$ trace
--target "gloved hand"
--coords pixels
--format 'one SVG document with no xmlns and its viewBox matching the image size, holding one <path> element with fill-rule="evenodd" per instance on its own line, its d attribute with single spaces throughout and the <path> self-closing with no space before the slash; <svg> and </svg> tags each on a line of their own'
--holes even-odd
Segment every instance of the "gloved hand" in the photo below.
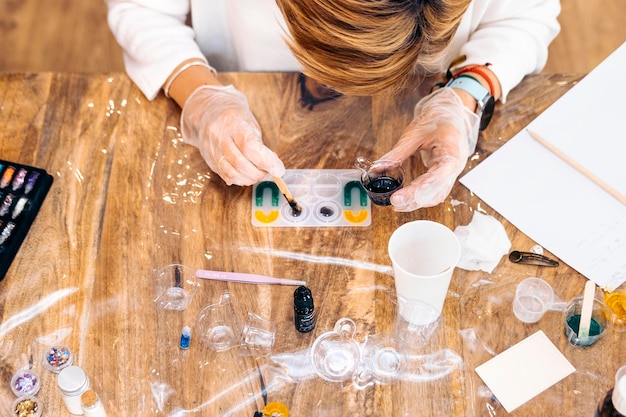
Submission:
<svg viewBox="0 0 626 417">
<path fill-rule="evenodd" d="M 201 86 L 192 93 L 184 105 L 181 116 L 181 129 L 184 142 L 197 147 L 211 170 L 218 174 L 228 185 L 251 185 L 259 181 L 269 173 L 277 177 L 283 177 L 285 170 L 284 165 L 277 155 L 263 144 L 260 126 L 250 110 L 245 96 L 231 85 L 226 87 L 218 86 Z"/>
<path fill-rule="evenodd" d="M 393 149 L 378 160 L 406 160 L 419 149 L 422 160 L 428 171 L 391 195 L 391 203 L 396 211 L 411 211 L 424 207 L 431 207 L 443 202 L 451 190 L 458 176 L 464 169 L 468 156 L 474 151 L 478 135 L 479 117 L 465 106 L 453 88 L 442 88 L 421 99 L 415 107 L 413 119 Z"/>
</svg>

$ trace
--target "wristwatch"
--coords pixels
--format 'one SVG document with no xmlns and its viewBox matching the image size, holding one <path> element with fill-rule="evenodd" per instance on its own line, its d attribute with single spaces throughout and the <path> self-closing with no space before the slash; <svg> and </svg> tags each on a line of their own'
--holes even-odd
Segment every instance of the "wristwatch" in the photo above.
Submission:
<svg viewBox="0 0 626 417">
<path fill-rule="evenodd" d="M 480 117 L 480 121 L 479 130 L 484 130 L 488 125 L 493 115 L 495 105 L 495 101 L 489 90 L 483 86 L 480 82 L 471 76 L 462 74 L 450 80 L 445 86 L 463 90 L 470 94 L 475 99 L 477 104 L 474 112 Z"/>
</svg>

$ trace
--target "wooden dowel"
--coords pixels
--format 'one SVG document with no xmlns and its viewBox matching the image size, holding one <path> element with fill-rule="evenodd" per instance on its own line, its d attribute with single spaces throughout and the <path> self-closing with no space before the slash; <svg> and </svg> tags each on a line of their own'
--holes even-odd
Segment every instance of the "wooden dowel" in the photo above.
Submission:
<svg viewBox="0 0 626 417">
<path fill-rule="evenodd" d="M 288 200 L 293 200 L 293 196 L 288 189 L 286 184 L 282 178 L 278 177 L 273 177 L 274 182 L 276 183 L 278 187 L 281 192 L 285 197 Z"/>
<path fill-rule="evenodd" d="M 594 174 L 586 168 L 574 160 L 564 153 L 558 148 L 537 133 L 530 130 L 527 130 L 531 137 L 536 141 L 542 145 L 556 156 L 571 166 L 619 201 L 626 206 L 626 197 Z"/>
</svg>

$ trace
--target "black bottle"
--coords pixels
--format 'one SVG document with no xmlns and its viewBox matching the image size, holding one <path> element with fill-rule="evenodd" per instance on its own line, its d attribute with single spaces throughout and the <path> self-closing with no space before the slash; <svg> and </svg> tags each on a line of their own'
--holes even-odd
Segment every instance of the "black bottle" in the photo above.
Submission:
<svg viewBox="0 0 626 417">
<path fill-rule="evenodd" d="M 296 329 L 300 332 L 304 333 L 309 332 L 315 328 L 315 315 L 313 299 L 310 289 L 304 286 L 299 286 L 294 292 L 294 320 Z"/>
<path fill-rule="evenodd" d="M 622 417 L 626 416 L 626 366 L 623 366 L 617 371 L 615 379 L 615 386 L 610 390 L 607 393 L 599 404 L 594 417 Z"/>
</svg>

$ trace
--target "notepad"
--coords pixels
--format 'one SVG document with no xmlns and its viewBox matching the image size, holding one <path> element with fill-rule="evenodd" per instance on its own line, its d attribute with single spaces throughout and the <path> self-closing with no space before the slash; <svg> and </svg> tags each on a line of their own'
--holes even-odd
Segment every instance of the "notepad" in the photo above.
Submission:
<svg viewBox="0 0 626 417">
<path fill-rule="evenodd" d="M 528 236 L 599 286 L 612 290 L 626 281 L 626 206 L 560 158 L 532 139 L 527 130 L 536 132 L 620 193 L 626 196 L 626 142 L 624 133 L 626 84 L 619 82 L 626 64 L 626 42 L 545 111 L 504 145 L 459 180 L 485 202 Z"/>
<path fill-rule="evenodd" d="M 542 331 L 538 331 L 475 369 L 477 373 L 486 384 L 507 412 L 511 412 L 575 371 L 576 370 Z"/>
</svg>

